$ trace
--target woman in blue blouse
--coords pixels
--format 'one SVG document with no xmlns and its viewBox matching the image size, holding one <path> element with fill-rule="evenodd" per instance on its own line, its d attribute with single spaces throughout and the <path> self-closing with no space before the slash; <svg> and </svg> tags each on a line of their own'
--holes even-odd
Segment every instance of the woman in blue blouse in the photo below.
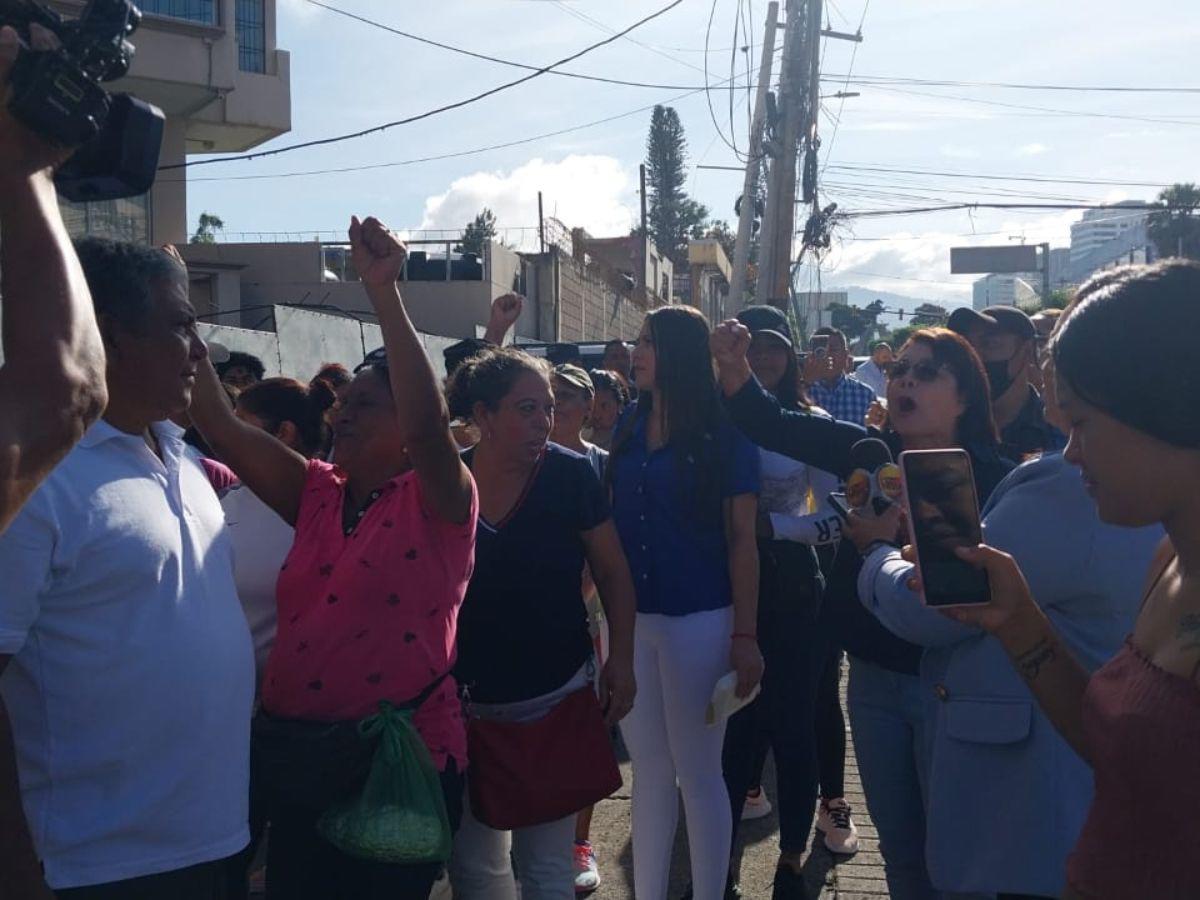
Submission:
<svg viewBox="0 0 1200 900">
<path fill-rule="evenodd" d="M 635 895 L 641 900 L 665 900 L 678 810 L 677 783 L 685 805 L 695 900 L 721 900 L 727 876 L 732 825 L 730 805 L 722 773 L 723 725 L 707 726 L 706 709 L 717 681 L 731 670 L 737 672 L 737 695 L 746 697 L 762 678 L 763 664 L 756 637 L 758 574 L 756 535 L 758 456 L 756 448 L 725 419 L 715 384 L 705 318 L 691 307 L 677 306 L 657 310 L 647 316 L 633 354 L 633 375 L 640 397 L 619 425 L 609 465 L 615 522 L 630 564 L 637 594 L 634 665 L 640 696 L 621 728 L 633 762 L 632 809 Z"/>
</svg>

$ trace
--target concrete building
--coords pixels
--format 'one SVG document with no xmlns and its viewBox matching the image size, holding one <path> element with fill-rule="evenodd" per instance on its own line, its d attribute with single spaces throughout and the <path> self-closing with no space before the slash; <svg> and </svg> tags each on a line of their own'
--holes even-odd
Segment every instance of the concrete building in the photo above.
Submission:
<svg viewBox="0 0 1200 900">
<path fill-rule="evenodd" d="M 137 51 L 128 76 L 106 87 L 129 93 L 161 107 L 166 117 L 160 167 L 183 163 L 187 154 L 243 152 L 291 130 L 290 55 L 276 46 L 276 0 L 139 0 L 144 22 L 132 39 Z M 64 216 L 73 234 L 90 233 L 150 243 L 183 243 L 188 239 L 186 169 L 164 171 L 146 196 L 81 205 L 63 202 Z M 77 17 L 85 5 L 81 0 L 55 0 L 52 5 L 67 17 Z"/>
<path fill-rule="evenodd" d="M 688 294 L 685 302 L 699 309 L 708 319 L 711 324 L 717 324 L 737 312 L 727 308 L 728 294 L 732 271 L 732 266 L 719 241 L 710 238 L 690 241 L 688 248 L 689 271 L 688 276 Z"/>
<path fill-rule="evenodd" d="M 188 264 L 192 302 L 201 318 L 209 322 L 272 331 L 271 321 L 275 306 L 322 311 L 373 321 L 372 309 L 351 263 L 346 244 L 313 241 L 290 243 L 236 243 L 186 244 L 179 248 Z M 519 255 L 498 243 L 488 243 L 482 261 L 473 256 L 452 253 L 453 242 L 412 241 L 402 289 L 413 324 L 421 331 L 460 338 L 479 336 L 487 323 L 492 300 L 512 290 L 531 291 L 524 281 L 527 266 Z M 517 334 L 530 339 L 538 339 L 537 311 L 530 304 L 515 328 Z"/>
<path fill-rule="evenodd" d="M 593 239 L 577 231 L 570 251 L 552 242 L 543 253 L 520 254 L 497 242 L 488 242 L 482 258 L 453 252 L 457 241 L 412 241 L 401 285 L 406 304 L 416 328 L 428 334 L 457 338 L 482 336 L 494 298 L 513 290 L 526 296 L 526 306 L 512 334 L 517 342 L 590 341 L 635 337 L 646 312 L 669 301 L 648 285 L 671 290 L 673 267 L 649 241 L 640 253 L 637 238 Z M 372 322 L 374 317 L 344 243 L 311 241 L 291 243 L 225 243 L 180 245 L 189 268 L 192 301 L 203 321 L 256 330 L 276 330 L 280 308 L 325 312 Z M 637 272 L 645 259 L 646 288 L 637 285 Z"/>
<path fill-rule="evenodd" d="M 1130 205 L 1136 207 L 1145 205 L 1143 201 L 1127 201 L 1100 209 L 1085 210 L 1081 220 L 1071 226 L 1071 236 L 1070 259 L 1072 264 L 1076 265 L 1126 234 L 1139 228 L 1144 229 L 1148 214 L 1147 210 L 1129 209 Z"/>
<path fill-rule="evenodd" d="M 1041 274 L 990 274 L 974 282 L 973 287 L 973 308 L 978 311 L 991 306 L 1015 306 L 1031 304 L 1037 302 L 1041 291 Z M 1030 279 L 1037 279 L 1031 283 Z M 1034 287 L 1035 282 L 1039 287 Z"/>
</svg>

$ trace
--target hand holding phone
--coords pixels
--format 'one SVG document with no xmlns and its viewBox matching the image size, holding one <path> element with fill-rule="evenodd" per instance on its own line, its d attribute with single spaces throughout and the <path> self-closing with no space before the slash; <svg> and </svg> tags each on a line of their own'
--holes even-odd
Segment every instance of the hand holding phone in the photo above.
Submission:
<svg viewBox="0 0 1200 900">
<path fill-rule="evenodd" d="M 900 462 L 910 538 L 916 557 L 924 599 L 927 605 L 937 607 L 971 606 L 990 603 L 991 592 L 987 571 L 971 564 L 959 555 L 959 549 L 977 547 L 983 540 L 970 457 L 962 450 L 939 450 L 935 451 L 909 451 L 901 454 Z"/>
</svg>

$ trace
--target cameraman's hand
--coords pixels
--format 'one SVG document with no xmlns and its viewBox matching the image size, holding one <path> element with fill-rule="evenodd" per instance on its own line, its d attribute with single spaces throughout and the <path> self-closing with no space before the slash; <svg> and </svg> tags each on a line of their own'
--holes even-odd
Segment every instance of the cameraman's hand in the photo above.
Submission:
<svg viewBox="0 0 1200 900">
<path fill-rule="evenodd" d="M 72 154 L 74 148 L 63 148 L 41 138 L 12 116 L 8 109 L 11 90 L 9 83 L 10 74 L 22 49 L 16 30 L 8 26 L 0 27 L 0 179 L 26 179 L 41 173 L 49 175 Z M 58 46 L 58 38 L 51 32 L 33 23 L 30 27 L 31 46 L 38 50 L 50 50 Z"/>
</svg>

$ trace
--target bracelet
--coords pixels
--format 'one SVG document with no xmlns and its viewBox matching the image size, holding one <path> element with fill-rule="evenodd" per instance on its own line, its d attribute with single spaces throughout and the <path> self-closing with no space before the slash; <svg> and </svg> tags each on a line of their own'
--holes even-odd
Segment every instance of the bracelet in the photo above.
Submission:
<svg viewBox="0 0 1200 900">
<path fill-rule="evenodd" d="M 740 633 L 736 632 L 731 635 L 731 639 L 749 639 L 747 640 L 757 641 L 757 637 L 756 634 L 748 633 Z"/>
</svg>

